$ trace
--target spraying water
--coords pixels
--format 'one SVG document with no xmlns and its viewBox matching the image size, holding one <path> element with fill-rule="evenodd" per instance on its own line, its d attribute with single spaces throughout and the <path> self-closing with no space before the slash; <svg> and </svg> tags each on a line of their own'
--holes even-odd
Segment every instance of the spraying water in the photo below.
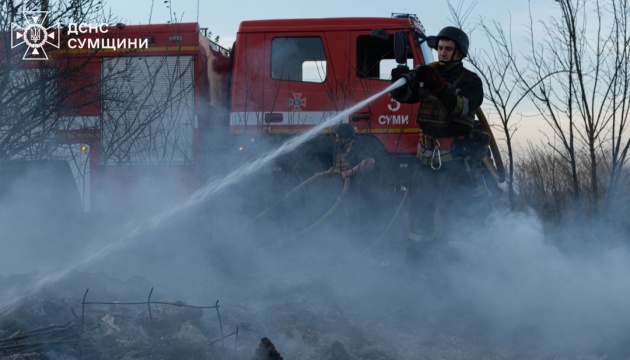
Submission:
<svg viewBox="0 0 630 360">
<path fill-rule="evenodd" d="M 244 164 L 225 176 L 214 179 L 210 181 L 184 201 L 167 210 L 160 213 L 139 224 L 133 224 L 115 241 L 108 242 L 97 249 L 93 249 L 77 257 L 74 261 L 68 262 L 65 267 L 56 271 L 42 274 L 19 288 L 4 289 L 3 293 L 0 297 L 0 315 L 4 314 L 14 307 L 21 299 L 34 293 L 45 285 L 62 279 L 72 271 L 83 267 L 110 254 L 115 251 L 131 244 L 131 240 L 148 231 L 156 229 L 166 220 L 181 212 L 206 200 L 242 179 L 254 173 L 280 156 L 296 149 L 302 144 L 313 138 L 323 130 L 370 103 L 376 99 L 392 90 L 405 84 L 406 80 L 401 78 L 387 88 L 328 119 L 307 131 L 290 139 L 278 147 L 269 151 L 260 158 L 253 162 Z"/>
</svg>

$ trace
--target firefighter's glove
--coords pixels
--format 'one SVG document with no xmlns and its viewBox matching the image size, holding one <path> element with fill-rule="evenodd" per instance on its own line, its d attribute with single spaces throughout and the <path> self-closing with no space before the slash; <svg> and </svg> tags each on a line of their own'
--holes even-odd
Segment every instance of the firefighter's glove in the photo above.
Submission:
<svg viewBox="0 0 630 360">
<path fill-rule="evenodd" d="M 428 90 L 431 94 L 437 97 L 447 84 L 446 80 L 438 74 L 437 70 L 433 67 L 424 65 L 417 68 L 414 71 L 421 87 Z"/>
<path fill-rule="evenodd" d="M 404 65 L 399 65 L 391 70 L 391 82 L 394 83 L 397 81 L 402 77 L 409 74 L 410 70 L 408 66 Z"/>
<path fill-rule="evenodd" d="M 406 78 L 406 83 L 390 91 L 390 96 L 397 101 L 403 102 L 407 102 L 411 96 L 411 86 L 415 79 L 415 73 L 409 70 L 408 66 L 404 65 L 400 65 L 391 70 L 392 83 L 394 83 L 401 78 Z M 417 83 L 415 86 L 417 87 Z"/>
</svg>

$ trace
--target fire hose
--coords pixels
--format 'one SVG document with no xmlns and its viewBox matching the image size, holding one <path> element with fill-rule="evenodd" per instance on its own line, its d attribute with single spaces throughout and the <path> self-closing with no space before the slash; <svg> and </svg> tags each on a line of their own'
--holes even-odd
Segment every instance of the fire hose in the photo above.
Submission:
<svg viewBox="0 0 630 360">
<path fill-rule="evenodd" d="M 307 185 L 320 177 L 340 174 L 336 171 L 328 170 L 326 171 L 316 173 L 286 193 L 271 205 L 257 215 L 251 222 L 255 222 L 262 218 L 272 210 L 283 202 L 287 200 L 298 191 L 302 189 Z M 350 178 L 348 177 L 344 179 L 342 191 L 329 209 L 323 215 L 308 226 L 291 237 L 294 238 L 301 236 L 319 225 L 335 212 L 341 203 L 342 200 L 349 190 L 350 184 Z"/>
<path fill-rule="evenodd" d="M 324 175 L 328 175 L 333 172 L 328 171 L 325 171 L 316 173 L 310 177 L 299 184 L 291 190 L 286 193 L 272 204 L 257 215 L 251 222 L 254 222 L 265 216 L 267 213 L 275 208 L 280 204 L 285 201 L 298 191 L 303 188 L 311 182 L 316 179 Z"/>
<path fill-rule="evenodd" d="M 492 130 L 486 117 L 481 108 L 476 108 L 476 115 L 479 120 L 483 130 L 490 134 L 490 149 L 496 165 L 496 170 L 489 160 L 484 162 L 490 173 L 493 177 L 498 183 L 503 183 L 505 180 L 505 169 L 498 146 L 495 138 L 492 132 Z"/>
<path fill-rule="evenodd" d="M 335 211 L 348 191 L 350 182 L 350 178 L 348 177 L 344 179 L 343 189 L 341 193 L 333 204 L 326 213 L 317 220 L 310 225 L 293 236 L 294 237 L 298 237 L 306 233 L 322 223 L 325 220 Z"/>
<path fill-rule="evenodd" d="M 352 254 L 352 256 L 358 255 L 367 251 L 373 247 L 377 243 L 382 239 L 392 226 L 399 215 L 409 197 L 409 187 L 407 187 L 400 202 L 395 211 L 391 219 L 385 228 L 377 238 L 366 247 L 360 251 Z"/>
</svg>

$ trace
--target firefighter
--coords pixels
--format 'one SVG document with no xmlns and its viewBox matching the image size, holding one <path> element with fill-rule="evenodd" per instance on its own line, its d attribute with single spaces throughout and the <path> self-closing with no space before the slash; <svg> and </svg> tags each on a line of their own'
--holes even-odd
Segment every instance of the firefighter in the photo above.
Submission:
<svg viewBox="0 0 630 360">
<path fill-rule="evenodd" d="M 335 130 L 335 143 L 333 165 L 329 171 L 339 174 L 344 180 L 343 198 L 340 211 L 335 217 L 333 224 L 340 229 L 345 229 L 352 238 L 361 238 L 370 226 L 352 226 L 363 223 L 366 209 L 373 209 L 372 197 L 364 195 L 369 192 L 371 182 L 369 177 L 363 178 L 366 172 L 374 168 L 376 161 L 367 154 L 367 150 L 362 143 L 357 143 L 354 127 L 348 123 L 340 123 Z"/>
<path fill-rule="evenodd" d="M 355 140 L 355 131 L 353 126 L 347 123 L 341 123 L 335 130 L 335 149 L 334 153 L 333 166 L 332 170 L 339 173 L 342 177 L 344 179 L 354 176 L 365 170 L 368 170 L 374 167 L 375 161 L 371 156 L 360 160 L 356 160 L 355 152 L 352 151 Z"/>
<path fill-rule="evenodd" d="M 327 180 L 332 176 L 341 176 L 343 180 L 343 187 L 340 193 L 336 193 L 336 198 L 331 204 L 329 202 L 332 188 L 323 187 L 314 191 L 317 195 L 310 201 L 308 213 L 313 214 L 324 214 L 314 219 L 310 219 L 311 224 L 299 232 L 298 236 L 311 230 L 326 220 L 332 220 L 335 226 L 344 227 L 357 221 L 356 217 L 360 211 L 352 211 L 348 209 L 362 209 L 351 206 L 358 201 L 357 192 L 360 182 L 355 180 L 358 175 L 373 168 L 375 164 L 374 158 L 366 156 L 356 145 L 356 140 L 354 127 L 347 123 L 341 123 L 335 129 L 335 138 L 332 165 L 328 170 L 315 174 L 292 190 L 289 194 L 293 193 L 298 189 L 310 183 L 310 187 L 333 183 Z M 310 182 L 316 179 L 320 179 L 314 185 Z M 341 205 L 342 214 L 337 213 Z M 332 214 L 336 215 L 330 218 Z"/>
<path fill-rule="evenodd" d="M 489 142 L 489 135 L 481 130 L 475 118 L 475 110 L 481 105 L 483 98 L 483 86 L 479 76 L 464 67 L 462 61 L 468 54 L 469 44 L 468 36 L 459 28 L 449 26 L 442 29 L 429 45 L 438 52 L 438 61 L 409 70 L 405 65 L 392 69 L 392 83 L 403 77 L 407 80 L 405 84 L 391 91 L 392 98 L 402 103 L 420 103 L 416 120 L 420 129 L 419 142 L 417 150 L 417 165 L 409 188 L 407 250 L 407 259 L 412 260 L 441 254 L 439 250 L 448 249 L 449 237 L 445 230 L 462 228 L 460 221 L 475 219 L 482 213 L 487 213 L 478 198 L 484 191 L 479 186 L 480 178 L 478 169 Z"/>
</svg>

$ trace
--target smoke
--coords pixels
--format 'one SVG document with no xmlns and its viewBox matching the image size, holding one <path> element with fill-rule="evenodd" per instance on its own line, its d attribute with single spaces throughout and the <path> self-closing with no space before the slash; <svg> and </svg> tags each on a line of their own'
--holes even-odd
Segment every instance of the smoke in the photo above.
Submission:
<svg viewBox="0 0 630 360">
<path fill-rule="evenodd" d="M 523 352 L 535 351 L 574 354 L 593 352 L 608 353 L 627 341 L 630 316 L 624 309 L 630 298 L 630 290 L 626 280 L 630 270 L 630 257 L 626 246 L 596 243 L 592 238 L 559 247 L 566 240 L 557 238 L 559 232 L 549 232 L 533 214 L 508 214 L 498 211 L 477 228 L 467 229 L 461 248 L 453 249 L 452 258 L 417 264 L 406 263 L 401 219 L 380 239 L 380 232 L 362 233 L 345 220 L 353 219 L 355 209 L 346 204 L 325 223 L 299 238 L 289 236 L 295 229 L 282 222 L 298 209 L 292 208 L 282 217 L 276 214 L 252 225 L 250 207 L 257 180 L 250 178 L 217 194 L 202 207 L 188 207 L 161 217 L 155 217 L 140 228 L 124 229 L 119 221 L 83 224 L 74 231 L 65 230 L 58 233 L 50 227 L 23 232 L 3 230 L 3 274 L 36 271 L 39 282 L 26 286 L 41 287 L 62 279 L 77 270 L 99 273 L 122 279 L 140 276 L 156 288 L 155 294 L 202 304 L 221 300 L 224 317 L 241 308 L 247 321 L 266 331 L 258 335 L 272 338 L 280 350 L 292 351 L 302 343 L 279 329 L 279 323 L 269 311 L 282 304 L 286 311 L 341 312 L 350 323 L 383 327 L 392 334 L 401 333 L 392 343 L 435 337 L 435 329 L 461 337 L 478 339 L 487 347 L 508 347 Z M 21 300 L 24 289 L 2 288 L 3 304 Z M 378 219 L 373 208 L 364 210 L 358 222 Z M 329 179 L 317 191 L 340 185 Z M 96 284 L 80 283 L 77 294 Z M 391 219 L 381 219 L 380 230 Z M 106 296 L 92 291 L 90 297 Z M 330 197 L 320 207 L 327 209 Z"/>
<path fill-rule="evenodd" d="M 469 309 L 492 328 L 491 336 L 504 341 L 510 340 L 522 348 L 543 347 L 553 351 L 584 351 L 596 349 L 611 349 L 627 340 L 627 325 L 630 318 L 623 309 L 630 298 L 630 288 L 625 280 L 630 270 L 628 249 L 624 246 L 609 247 L 604 241 L 593 238 L 584 240 L 589 246 L 576 240 L 570 247 L 559 248 L 560 239 L 547 236 L 540 221 L 532 215 L 516 214 L 495 214 L 484 227 L 472 231 L 471 246 L 463 251 L 463 261 L 450 265 L 447 271 L 452 285 Z"/>
<path fill-rule="evenodd" d="M 324 129 L 333 125 L 353 112 L 368 104 L 389 91 L 404 84 L 404 80 L 402 79 L 387 88 L 354 105 L 303 133 L 290 139 L 279 146 L 270 150 L 256 161 L 246 162 L 227 174 L 212 179 L 185 200 L 163 209 L 145 220 L 127 223 L 123 228 L 122 232 L 116 231 L 101 239 L 99 243 L 79 252 L 77 257 L 55 271 L 49 271 L 34 280 L 27 286 L 19 290 L 24 295 L 14 294 L 18 290 L 12 289 L 2 298 L 4 304 L 0 310 L 0 314 L 13 306 L 22 296 L 30 295 L 46 284 L 64 278 L 71 270 L 80 269 L 109 255 L 113 252 L 134 244 L 138 239 L 157 229 L 176 215 L 180 215 L 192 207 L 196 206 L 214 196 L 230 186 L 253 174 L 280 156 L 297 149 L 300 145 L 316 136 Z M 30 198 L 30 194 L 24 193 L 19 196 L 23 199 Z M 30 184 L 33 188 L 37 188 L 37 184 Z M 145 193 L 152 190 L 146 189 L 141 190 Z M 65 183 L 60 180 L 52 183 Z"/>
<path fill-rule="evenodd" d="M 469 344 L 511 354 L 627 354 L 629 313 L 625 309 L 630 299 L 630 288 L 626 280 L 630 272 L 629 249 L 621 242 L 606 242 L 596 237 L 600 229 L 584 223 L 583 227 L 549 229 L 532 213 L 508 213 L 498 209 L 485 222 L 455 232 L 458 248 L 444 248 L 444 257 L 410 263 L 405 260 L 404 218 L 401 214 L 384 233 L 403 197 L 399 193 L 386 202 L 374 198 L 374 194 L 354 188 L 342 194 L 342 182 L 336 177 L 322 177 L 257 221 L 251 220 L 271 203 L 269 194 L 260 194 L 275 182 L 258 172 L 263 165 L 317 133 L 320 129 L 264 154 L 259 162 L 246 162 L 225 175 L 214 178 L 184 202 L 163 204 L 156 209 L 160 189 L 144 184 L 144 197 L 153 199 L 153 215 L 133 213 L 98 219 L 74 216 L 42 222 L 43 217 L 29 205 L 15 218 L 15 199 L 2 202 L 2 275 L 30 273 L 31 282 L 0 289 L 1 315 L 22 299 L 53 283 L 73 278 L 74 271 L 95 272 L 122 279 L 134 279 L 135 286 L 155 286 L 155 295 L 207 306 L 220 299 L 223 316 L 235 318 L 237 314 L 250 324 L 253 342 L 268 335 L 281 352 L 295 353 L 309 341 L 293 335 L 287 324 L 312 323 L 313 328 L 340 338 L 358 337 L 356 327 L 382 342 L 381 346 L 404 357 L 405 351 L 427 350 L 427 343 L 448 343 L 453 338 L 467 339 Z M 334 202 L 342 196 L 341 206 L 320 225 L 297 237 L 301 229 L 324 216 Z M 316 322 L 332 317 L 341 314 L 346 322 L 315 326 Z M 79 281 L 75 285 L 79 294 L 98 284 Z M 135 294 L 120 294 L 122 301 L 140 300 L 132 297 L 149 289 L 138 288 Z M 93 290 L 89 295 L 98 298 L 107 295 Z M 283 188 L 286 192 L 303 179 Z"/>
</svg>

